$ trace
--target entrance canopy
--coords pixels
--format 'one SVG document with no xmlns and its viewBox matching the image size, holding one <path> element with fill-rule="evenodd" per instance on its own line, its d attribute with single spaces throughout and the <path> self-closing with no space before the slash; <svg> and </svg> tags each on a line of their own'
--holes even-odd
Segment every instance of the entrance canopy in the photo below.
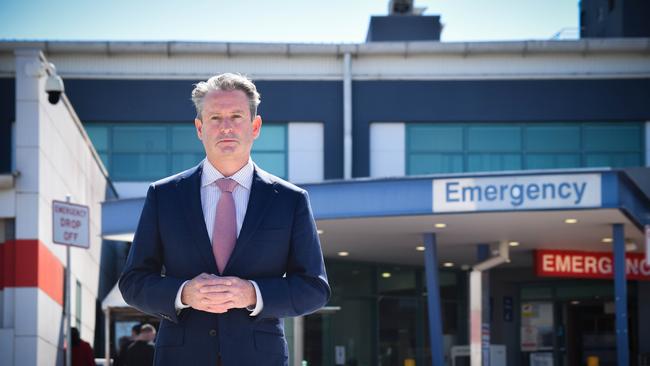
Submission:
<svg viewBox="0 0 650 366">
<path fill-rule="evenodd" d="M 612 224 L 623 224 L 628 251 L 642 252 L 644 244 L 643 225 L 650 223 L 650 200 L 624 172 L 606 169 L 576 169 L 487 173 L 473 173 L 377 179 L 362 179 L 334 181 L 303 185 L 308 191 L 319 230 L 325 257 L 346 260 L 423 265 L 423 233 L 436 233 L 439 261 L 450 266 L 473 265 L 476 261 L 476 244 L 491 244 L 495 250 L 499 242 L 511 243 L 510 266 L 531 266 L 533 249 L 549 249 L 596 251 L 611 251 Z M 131 241 L 145 198 L 103 202 L 103 236 L 107 239 Z"/>
</svg>

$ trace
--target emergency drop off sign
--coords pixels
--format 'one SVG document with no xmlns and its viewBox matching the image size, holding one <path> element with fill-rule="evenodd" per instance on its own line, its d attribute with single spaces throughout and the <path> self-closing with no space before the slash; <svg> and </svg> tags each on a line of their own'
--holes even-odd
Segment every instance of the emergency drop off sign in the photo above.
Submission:
<svg viewBox="0 0 650 366">
<path fill-rule="evenodd" d="M 53 223 L 53 242 L 59 244 L 84 248 L 89 248 L 90 244 L 89 235 L 89 210 L 88 206 L 79 205 L 58 201 L 52 201 Z"/>
<path fill-rule="evenodd" d="M 599 207 L 601 206 L 601 176 L 597 174 L 577 174 L 573 175 L 540 175 L 473 178 L 443 179 L 433 181 L 433 212 L 462 212 L 514 210 Z"/>
</svg>

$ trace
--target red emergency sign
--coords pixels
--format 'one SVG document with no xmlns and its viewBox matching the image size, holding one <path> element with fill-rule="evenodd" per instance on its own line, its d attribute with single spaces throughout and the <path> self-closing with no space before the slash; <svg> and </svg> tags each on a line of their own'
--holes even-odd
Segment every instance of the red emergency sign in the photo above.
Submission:
<svg viewBox="0 0 650 366">
<path fill-rule="evenodd" d="M 565 277 L 576 278 L 613 279 L 613 271 L 614 269 L 612 253 L 603 252 L 564 251 L 558 250 L 536 250 L 536 262 L 535 266 L 537 275 L 541 277 Z M 636 280 L 650 280 L 650 263 L 647 262 L 644 254 L 638 253 L 626 253 L 626 278 Z"/>
</svg>

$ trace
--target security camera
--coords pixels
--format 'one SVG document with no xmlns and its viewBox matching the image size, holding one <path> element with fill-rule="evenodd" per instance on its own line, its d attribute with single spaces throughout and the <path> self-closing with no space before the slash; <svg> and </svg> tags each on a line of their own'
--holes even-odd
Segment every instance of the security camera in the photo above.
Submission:
<svg viewBox="0 0 650 366">
<path fill-rule="evenodd" d="M 48 95 L 48 101 L 52 104 L 57 104 L 59 100 L 61 95 L 64 91 L 64 86 L 62 78 L 56 74 L 48 75 L 45 85 L 45 90 Z"/>
</svg>

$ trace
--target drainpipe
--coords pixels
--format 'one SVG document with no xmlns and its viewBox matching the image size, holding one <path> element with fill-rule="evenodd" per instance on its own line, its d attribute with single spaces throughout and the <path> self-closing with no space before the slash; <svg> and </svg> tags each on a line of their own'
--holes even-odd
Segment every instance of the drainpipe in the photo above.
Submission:
<svg viewBox="0 0 650 366">
<path fill-rule="evenodd" d="M 482 292 L 482 272 L 503 264 L 510 262 L 509 255 L 509 248 L 508 243 L 504 241 L 499 243 L 499 253 L 495 256 L 477 264 L 473 268 L 470 274 L 470 343 L 470 366 L 483 366 L 482 353 L 482 325 L 483 321 L 482 317 L 483 313 Z"/>
<path fill-rule="evenodd" d="M 343 130 L 344 134 L 343 138 L 344 158 L 344 179 L 352 179 L 352 83 L 351 56 L 350 52 L 346 52 L 343 56 L 343 125 Z"/>
</svg>

